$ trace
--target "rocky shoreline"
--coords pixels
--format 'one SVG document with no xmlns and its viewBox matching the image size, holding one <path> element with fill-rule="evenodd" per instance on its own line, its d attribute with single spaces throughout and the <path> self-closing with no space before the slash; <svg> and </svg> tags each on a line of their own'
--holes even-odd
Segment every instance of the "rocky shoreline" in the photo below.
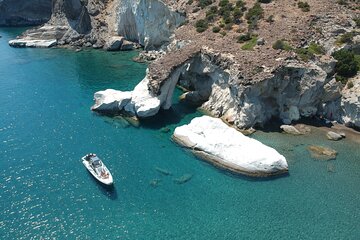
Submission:
<svg viewBox="0 0 360 240">
<path fill-rule="evenodd" d="M 72 46 L 76 48 L 91 48 L 112 51 L 130 50 L 141 47 L 145 50 L 137 60 L 150 62 L 145 77 L 133 90 L 124 92 L 110 89 L 94 93 L 95 103 L 91 110 L 105 113 L 120 114 L 140 119 L 156 115 L 160 109 L 171 109 L 174 88 L 178 85 L 188 90 L 181 96 L 182 100 L 198 105 L 210 114 L 239 129 L 250 129 L 263 126 L 274 117 L 284 122 L 283 131 L 299 134 L 304 134 L 291 124 L 300 120 L 315 117 L 322 118 L 356 128 L 360 128 L 360 72 L 349 78 L 339 77 L 338 61 L 333 54 L 341 50 L 349 51 L 360 56 L 359 11 L 351 4 L 344 6 L 323 0 L 319 1 L 309 0 L 310 8 L 305 12 L 299 6 L 289 4 L 286 0 L 271 1 L 267 4 L 257 3 L 250 1 L 212 1 L 202 5 L 200 1 L 140 0 L 90 0 L 86 1 L 74 0 L 54 0 L 51 19 L 44 25 L 27 31 L 17 39 L 8 43 L 15 47 L 35 47 Z M 232 15 L 232 19 L 225 18 L 223 10 Z M 334 133 L 330 133 L 332 139 L 341 139 Z M 208 26 L 213 26 L 212 32 Z"/>
</svg>

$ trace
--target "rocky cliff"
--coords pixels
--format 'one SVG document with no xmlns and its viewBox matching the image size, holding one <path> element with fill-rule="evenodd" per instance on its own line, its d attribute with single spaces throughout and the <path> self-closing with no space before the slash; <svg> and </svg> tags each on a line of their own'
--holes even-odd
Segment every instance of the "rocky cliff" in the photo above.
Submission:
<svg viewBox="0 0 360 240">
<path fill-rule="evenodd" d="M 274 117 L 279 118 L 287 124 L 305 117 L 323 116 L 330 120 L 335 120 L 355 126 L 359 126 L 358 84 L 346 84 L 343 76 L 339 76 L 339 68 L 332 54 L 342 49 L 353 52 L 359 56 L 359 6 L 350 0 L 344 5 L 333 1 L 321 0 L 290 4 L 285 0 L 269 1 L 265 4 L 248 0 L 197 1 L 146 0 L 56 0 L 53 4 L 53 13 L 50 21 L 43 26 L 26 32 L 21 40 L 10 43 L 16 46 L 27 46 L 26 41 L 48 40 L 43 45 L 56 41 L 58 45 L 70 45 L 80 47 L 104 48 L 110 50 L 128 50 L 141 45 L 147 50 L 161 49 L 161 53 L 152 55 L 157 59 L 150 64 L 145 79 L 130 93 L 126 92 L 126 103 L 117 109 L 141 117 L 147 117 L 156 114 L 160 108 L 166 109 L 170 108 L 174 88 L 177 83 L 189 90 L 182 96 L 183 100 L 200 105 L 214 116 L 220 117 L 242 129 L 262 124 Z M 114 94 L 122 100 L 121 94 Z M 109 103 L 112 108 L 117 105 Z"/>
<path fill-rule="evenodd" d="M 185 15 L 171 8 L 163 2 L 159 0 L 152 0 L 148 1 L 142 0 L 90 0 L 86 1 L 78 0 L 56 0 L 53 2 L 52 15 L 50 21 L 42 27 L 29 30 L 20 37 L 22 41 L 27 40 L 56 40 L 58 45 L 69 45 L 79 47 L 105 48 L 109 50 L 129 50 L 140 45 L 147 49 L 156 49 L 168 42 L 171 35 L 175 29 L 185 20 Z M 18 46 L 15 41 L 13 45 Z"/>
<path fill-rule="evenodd" d="M 52 0 L 0 0 L 0 26 L 19 26 L 38 25 L 44 23 L 48 21 L 51 15 L 51 6 Z"/>
</svg>

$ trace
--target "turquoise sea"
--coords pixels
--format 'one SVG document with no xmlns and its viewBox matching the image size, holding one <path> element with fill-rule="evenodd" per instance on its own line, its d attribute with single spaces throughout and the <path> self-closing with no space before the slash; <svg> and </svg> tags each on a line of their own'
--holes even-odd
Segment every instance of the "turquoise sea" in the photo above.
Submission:
<svg viewBox="0 0 360 240">
<path fill-rule="evenodd" d="M 22 29 L 0 28 L 0 159 L 0 239 L 185 239 L 360 239 L 360 147 L 346 139 L 339 142 L 329 142 L 322 134 L 315 132 L 309 136 L 296 137 L 274 132 L 257 132 L 252 136 L 275 148 L 287 158 L 289 165 L 289 175 L 277 178 L 255 179 L 231 174 L 197 159 L 170 141 L 171 133 L 176 126 L 188 123 L 193 117 L 201 115 L 192 108 L 178 103 L 175 97 L 172 111 L 163 112 L 156 118 L 146 121 L 138 128 L 120 120 L 97 115 L 90 111 L 94 92 L 109 88 L 131 90 L 145 75 L 146 65 L 130 61 L 137 52 L 124 52 L 114 53 L 92 50 L 78 52 L 62 49 L 15 49 L 8 46 L 8 40 L 15 37 Z M 89 152 L 95 152 L 102 157 L 114 176 L 114 188 L 106 188 L 97 183 L 81 164 L 80 157 Z M 332 161 L 320 161 L 312 159 L 305 147 L 314 143 L 336 149 L 339 153 L 337 159 Z M 187 183 L 179 184 L 174 180 L 186 174 L 193 175 Z M 156 168 L 166 169 L 171 175 L 163 175 Z M 167 126 L 171 132 L 163 131 Z"/>
</svg>

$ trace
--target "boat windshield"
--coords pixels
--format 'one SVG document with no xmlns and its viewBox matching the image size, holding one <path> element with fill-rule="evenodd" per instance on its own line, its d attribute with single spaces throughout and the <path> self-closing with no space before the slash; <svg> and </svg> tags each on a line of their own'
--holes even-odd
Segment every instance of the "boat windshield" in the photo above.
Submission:
<svg viewBox="0 0 360 240">
<path fill-rule="evenodd" d="M 101 166 L 101 162 L 99 158 L 98 157 L 95 157 L 91 158 L 91 164 L 95 167 Z"/>
</svg>

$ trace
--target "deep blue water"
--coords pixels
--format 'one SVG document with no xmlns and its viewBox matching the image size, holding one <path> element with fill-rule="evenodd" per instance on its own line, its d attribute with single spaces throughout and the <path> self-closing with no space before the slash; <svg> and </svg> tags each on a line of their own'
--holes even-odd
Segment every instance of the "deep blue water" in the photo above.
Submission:
<svg viewBox="0 0 360 240">
<path fill-rule="evenodd" d="M 296 137 L 277 133 L 257 132 L 254 137 L 275 148 L 288 159 L 290 175 L 278 178 L 259 180 L 229 174 L 195 158 L 171 142 L 170 137 L 175 126 L 187 123 L 194 117 L 201 115 L 193 109 L 175 102 L 173 111 L 166 112 L 137 128 L 118 120 L 94 114 L 90 110 L 94 92 L 108 88 L 131 90 L 145 75 L 146 65 L 131 62 L 135 52 L 110 53 L 96 50 L 78 52 L 62 49 L 16 49 L 8 47 L 7 41 L 18 34 L 20 29 L 2 28 L 0 42 L 0 207 L 0 239 L 211 239 L 360 239 L 360 147 L 346 139 L 339 142 L 329 142 L 319 133 L 315 132 L 309 136 Z M 115 188 L 105 188 L 97 183 L 87 172 L 79 159 L 87 152 L 95 152 L 102 157 L 114 176 Z M 313 143 L 332 147 L 340 153 L 335 161 L 317 161 L 311 158 L 305 147 Z M 185 174 L 193 174 L 191 180 L 183 184 L 177 184 L 173 180 Z M 156 167 L 168 170 L 173 174 L 167 177 L 156 171 Z M 167 126 L 171 130 L 168 134 L 160 129 Z M 154 180 L 160 182 L 156 187 L 151 184 Z"/>
</svg>

